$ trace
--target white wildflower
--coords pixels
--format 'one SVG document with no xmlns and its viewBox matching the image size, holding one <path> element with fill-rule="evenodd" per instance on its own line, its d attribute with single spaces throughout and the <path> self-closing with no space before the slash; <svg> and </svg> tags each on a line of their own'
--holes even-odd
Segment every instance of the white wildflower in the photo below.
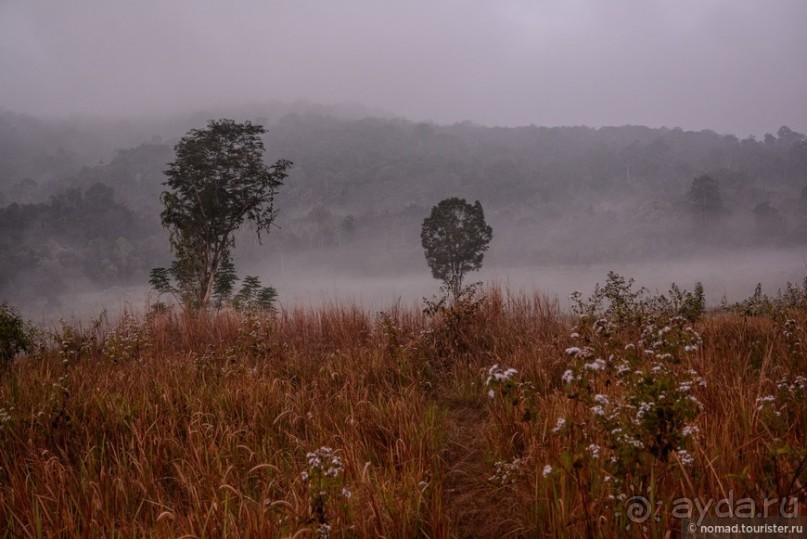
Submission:
<svg viewBox="0 0 807 539">
<path fill-rule="evenodd" d="M 317 539 L 330 539 L 331 526 L 326 523 L 322 523 L 319 527 L 317 531 Z"/>
<path fill-rule="evenodd" d="M 523 461 L 517 458 L 511 462 L 497 461 L 494 465 L 496 469 L 495 474 L 488 480 L 497 482 L 502 485 L 512 484 L 522 472 Z"/>
<path fill-rule="evenodd" d="M 600 358 L 596 358 L 593 362 L 589 362 L 584 364 L 584 369 L 589 370 L 597 371 L 601 371 L 605 369 L 606 365 L 605 361 Z"/>
<path fill-rule="evenodd" d="M 694 458 L 688 451 L 684 450 L 680 450 L 677 452 L 680 463 L 686 466 L 691 466 L 694 462 Z"/>
<path fill-rule="evenodd" d="M 486 385 L 490 385 L 494 380 L 494 373 L 498 372 L 500 370 L 498 364 L 493 364 L 492 366 L 488 368 L 488 376 L 486 381 Z"/>
<path fill-rule="evenodd" d="M 488 369 L 488 377 L 486 383 L 489 386 L 495 383 L 507 383 L 518 371 L 512 367 L 502 371 L 498 364 L 495 364 Z"/>
<path fill-rule="evenodd" d="M 321 474 L 327 477 L 337 478 L 344 470 L 344 465 L 341 459 L 335 455 L 333 449 L 324 446 L 314 451 L 306 454 L 309 470 L 302 472 L 301 476 L 306 482 L 312 474 Z"/>
<path fill-rule="evenodd" d="M 544 466 L 542 473 L 543 477 L 547 477 L 548 475 L 552 473 L 553 469 L 551 465 L 548 464 Z"/>
<path fill-rule="evenodd" d="M 755 410 L 760 411 L 764 408 L 766 404 L 770 403 L 774 403 L 776 399 L 774 395 L 765 395 L 767 396 L 760 397 L 756 399 L 757 406 Z"/>
<path fill-rule="evenodd" d="M 697 426 L 693 425 L 685 425 L 682 430 L 682 435 L 686 437 L 693 436 L 699 433 L 699 429 Z"/>
<path fill-rule="evenodd" d="M 639 408 L 636 414 L 636 420 L 641 421 L 646 413 L 650 411 L 654 407 L 654 403 L 650 402 L 639 402 Z"/>
<path fill-rule="evenodd" d="M 562 381 L 566 384 L 570 384 L 574 382 L 575 378 L 574 374 L 572 370 L 567 370 L 563 373 L 562 377 Z"/>
<path fill-rule="evenodd" d="M 552 430 L 551 428 L 551 432 L 556 433 L 563 429 L 566 425 L 566 419 L 564 418 L 558 418 L 556 425 Z"/>
<path fill-rule="evenodd" d="M 602 318 L 594 322 L 593 326 L 592 324 L 592 329 L 598 333 L 605 332 L 608 326 L 608 322 L 606 319 Z"/>
<path fill-rule="evenodd" d="M 602 394 L 596 394 L 593 399 L 597 403 L 601 405 L 607 405 L 609 404 L 609 400 L 607 396 Z"/>
</svg>

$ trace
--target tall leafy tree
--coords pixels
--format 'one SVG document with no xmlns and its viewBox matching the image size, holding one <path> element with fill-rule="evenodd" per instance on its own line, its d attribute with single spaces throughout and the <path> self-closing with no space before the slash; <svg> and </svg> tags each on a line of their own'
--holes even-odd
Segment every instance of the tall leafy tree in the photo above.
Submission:
<svg viewBox="0 0 807 539">
<path fill-rule="evenodd" d="M 261 136 L 267 131 L 260 125 L 223 119 L 210 121 L 205 128 L 191 130 L 175 147 L 176 160 L 170 163 L 166 172 L 168 189 L 162 193 L 163 211 L 161 215 L 162 224 L 169 230 L 171 247 L 176 257 L 170 267 L 152 269 L 150 282 L 159 293 L 174 293 L 186 306 L 206 308 L 217 291 L 219 297 L 231 291 L 234 278 L 232 267 L 232 252 L 235 232 L 248 220 L 255 226 L 259 239 L 262 232 L 268 233 L 275 217 L 274 198 L 293 163 L 282 159 L 268 167 L 263 161 L 264 147 Z M 226 275 L 219 277 L 220 269 L 226 269 Z"/>
<path fill-rule="evenodd" d="M 687 199 L 689 203 L 697 224 L 701 226 L 705 225 L 717 219 L 723 211 L 723 204 L 718 181 L 708 175 L 704 175 L 694 179 L 687 193 Z"/>
<path fill-rule="evenodd" d="M 427 262 L 434 278 L 442 280 L 455 297 L 460 293 L 464 276 L 470 271 L 477 271 L 481 266 L 484 255 L 492 238 L 492 228 L 486 223 L 481 203 L 477 200 L 472 206 L 463 199 L 454 197 L 442 201 L 432 208 L 430 216 L 422 222 L 421 239 Z"/>
</svg>

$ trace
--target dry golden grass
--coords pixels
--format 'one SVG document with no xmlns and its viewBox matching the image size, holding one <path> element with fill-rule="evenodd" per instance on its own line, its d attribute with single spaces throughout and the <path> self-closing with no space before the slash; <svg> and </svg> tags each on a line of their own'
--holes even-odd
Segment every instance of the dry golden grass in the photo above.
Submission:
<svg viewBox="0 0 807 539">
<path fill-rule="evenodd" d="M 794 400 L 782 417 L 757 411 L 757 399 L 772 392 L 778 379 L 806 374 L 804 351 L 792 348 L 776 321 L 715 313 L 697 326 L 704 344 L 685 361 L 707 381 L 697 394 L 704 407 L 694 420 L 701 433 L 693 442 L 694 466 L 681 466 L 675 458 L 647 460 L 647 469 L 636 472 L 663 502 L 651 520 L 625 529 L 599 461 L 574 455 L 567 468 L 563 460 L 571 436 L 552 433 L 558 418 L 580 416 L 581 400 L 570 398 L 560 379 L 571 361 L 563 351 L 572 345 L 573 320 L 543 297 L 511 296 L 492 289 L 482 303 L 463 312 L 428 317 L 416 309 L 395 308 L 378 315 L 343 306 L 285 312 L 275 317 L 231 313 L 189 315 L 173 313 L 136 317 L 128 313 L 112 323 L 100 322 L 89 328 L 65 327 L 45 349 L 17 361 L 0 379 L 0 497 L 0 537 L 317 537 L 328 523 L 331 537 L 635 537 L 675 535 L 678 523 L 668 503 L 679 497 L 724 498 L 799 496 L 804 515 L 806 409 L 803 401 Z M 517 381 L 533 383 L 531 402 L 487 397 L 486 368 L 495 363 L 518 370 Z M 321 447 L 332 447 L 345 469 L 316 488 L 301 475 L 310 470 L 307 454 Z M 511 481 L 494 480 L 495 463 L 522 459 Z M 800 336 L 807 330 L 807 313 L 792 312 Z M 606 447 L 593 429 L 587 436 Z"/>
</svg>

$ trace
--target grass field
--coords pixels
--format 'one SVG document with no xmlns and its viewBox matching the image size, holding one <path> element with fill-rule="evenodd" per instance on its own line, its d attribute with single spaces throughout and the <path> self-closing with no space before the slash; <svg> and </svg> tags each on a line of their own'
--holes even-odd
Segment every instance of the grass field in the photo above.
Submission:
<svg viewBox="0 0 807 539">
<path fill-rule="evenodd" d="M 427 310 L 397 307 L 371 314 L 345 304 L 271 314 L 154 312 L 99 319 L 85 327 L 69 325 L 42 339 L 41 348 L 0 372 L 0 529 L 5 537 L 377 537 L 676 537 L 684 511 L 699 515 L 685 500 L 748 500 L 769 512 L 806 515 L 807 431 L 805 331 L 807 318 L 803 297 L 778 302 L 759 297 L 733 310 L 702 314 L 692 307 L 692 295 L 650 297 L 615 279 L 599 298 L 578 299 L 574 313 L 561 313 L 554 301 L 489 289 L 451 304 L 430 303 Z"/>
</svg>

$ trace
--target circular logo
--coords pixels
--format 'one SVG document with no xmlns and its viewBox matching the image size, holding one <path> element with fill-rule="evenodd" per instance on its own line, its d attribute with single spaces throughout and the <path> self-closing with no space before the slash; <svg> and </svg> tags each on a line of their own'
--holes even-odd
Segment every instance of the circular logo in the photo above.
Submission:
<svg viewBox="0 0 807 539">
<path fill-rule="evenodd" d="M 645 523 L 651 515 L 652 508 L 648 499 L 642 496 L 633 496 L 626 501 L 626 514 L 631 522 L 640 523 Z"/>
</svg>

